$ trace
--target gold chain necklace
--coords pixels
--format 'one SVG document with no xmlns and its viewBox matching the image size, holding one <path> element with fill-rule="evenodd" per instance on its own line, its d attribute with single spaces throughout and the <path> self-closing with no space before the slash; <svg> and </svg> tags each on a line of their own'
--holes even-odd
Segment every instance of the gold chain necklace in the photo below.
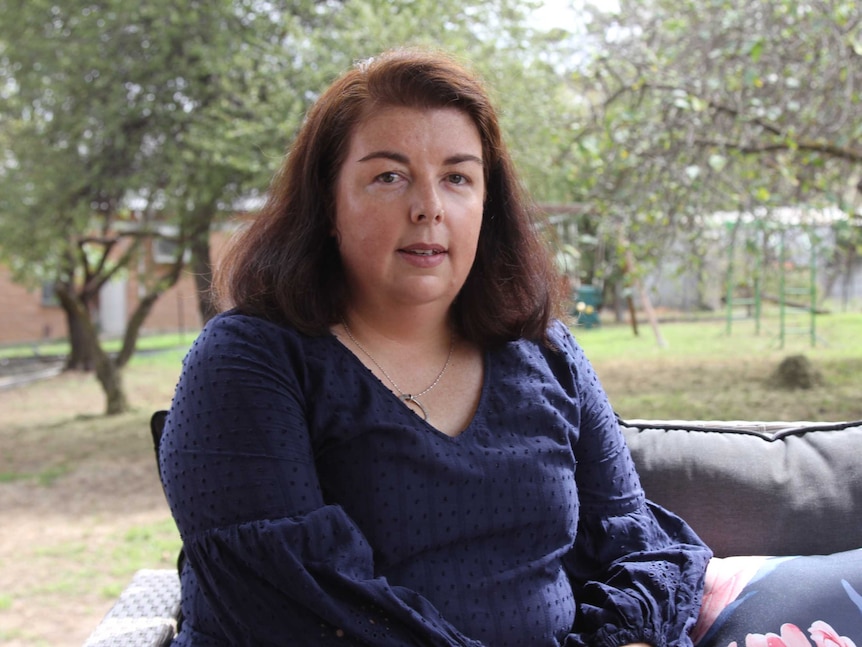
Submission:
<svg viewBox="0 0 862 647">
<path fill-rule="evenodd" d="M 416 394 L 404 393 L 394 380 L 363 345 L 359 343 L 352 333 L 346 322 L 343 319 L 342 324 L 348 336 L 355 346 L 363 352 L 390 382 L 395 390 L 398 394 L 399 399 L 407 404 L 411 403 L 416 405 L 421 412 L 424 420 L 428 422 L 429 418 L 427 408 L 417 399 L 425 395 L 435 388 L 442 378 L 450 364 L 455 344 L 455 339 L 452 335 L 449 351 L 444 366 L 431 384 L 424 390 Z"/>
</svg>

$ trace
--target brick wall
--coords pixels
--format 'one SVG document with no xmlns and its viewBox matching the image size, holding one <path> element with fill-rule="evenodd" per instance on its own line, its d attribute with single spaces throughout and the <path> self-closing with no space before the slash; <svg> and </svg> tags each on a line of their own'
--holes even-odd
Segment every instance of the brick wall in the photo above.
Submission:
<svg viewBox="0 0 862 647">
<path fill-rule="evenodd" d="M 11 273 L 7 268 L 0 266 L 0 344 L 19 342 L 35 342 L 45 339 L 65 338 L 66 334 L 66 323 L 64 313 L 59 307 L 43 305 L 41 289 L 28 289 L 12 282 Z"/>
<path fill-rule="evenodd" d="M 7 268 L 0 266 L 0 345 L 23 343 L 33 343 L 46 340 L 64 340 L 67 334 L 65 315 L 59 306 L 43 305 L 41 290 L 25 288 L 12 282 L 11 274 Z M 171 332 L 180 330 L 195 333 L 201 326 L 193 275 L 186 269 L 176 285 L 158 299 L 142 327 L 142 334 Z M 138 288 L 132 271 L 125 286 L 125 309 L 127 317 L 133 310 L 138 300 Z M 211 241 L 213 259 L 217 259 L 230 233 L 215 232 Z"/>
</svg>

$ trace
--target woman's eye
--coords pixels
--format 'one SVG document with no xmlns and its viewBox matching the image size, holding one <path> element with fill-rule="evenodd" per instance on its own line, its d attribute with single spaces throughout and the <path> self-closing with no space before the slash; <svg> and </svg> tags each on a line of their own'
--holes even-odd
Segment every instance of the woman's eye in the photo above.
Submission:
<svg viewBox="0 0 862 647">
<path fill-rule="evenodd" d="M 397 181 L 398 177 L 397 173 L 391 172 L 386 172 L 377 176 L 377 181 L 386 184 L 391 184 Z"/>
<path fill-rule="evenodd" d="M 455 173 L 457 174 L 450 174 L 449 179 L 450 183 L 458 185 L 465 184 L 469 181 L 464 175 Z"/>
</svg>

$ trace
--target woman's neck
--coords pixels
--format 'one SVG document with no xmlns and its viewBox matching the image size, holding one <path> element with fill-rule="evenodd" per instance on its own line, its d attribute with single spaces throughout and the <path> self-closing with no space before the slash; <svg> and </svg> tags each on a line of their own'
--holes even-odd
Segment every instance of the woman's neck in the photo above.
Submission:
<svg viewBox="0 0 862 647">
<path fill-rule="evenodd" d="M 355 335 L 370 341 L 389 342 L 401 345 L 422 346 L 432 346 L 447 345 L 451 342 L 452 330 L 449 311 L 430 306 L 423 308 L 413 307 L 396 312 L 367 309 L 348 308 L 345 321 Z"/>
</svg>

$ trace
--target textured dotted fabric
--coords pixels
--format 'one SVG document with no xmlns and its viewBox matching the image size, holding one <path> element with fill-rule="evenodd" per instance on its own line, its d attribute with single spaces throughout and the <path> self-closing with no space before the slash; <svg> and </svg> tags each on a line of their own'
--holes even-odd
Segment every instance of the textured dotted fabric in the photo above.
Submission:
<svg viewBox="0 0 862 647">
<path fill-rule="evenodd" d="M 478 409 L 469 427 L 455 438 L 441 434 L 406 407 L 334 336 L 309 337 L 260 319 L 227 312 L 210 322 L 188 353 L 160 447 L 164 485 L 189 558 L 182 579 L 185 625 L 176 645 L 485 645 L 490 646 L 615 645 L 644 640 L 660 645 L 690 645 L 686 632 L 696 617 L 708 551 L 680 519 L 645 502 L 633 464 L 601 386 L 579 347 L 562 325 L 552 327 L 553 351 L 528 342 L 513 342 L 485 354 L 485 379 Z"/>
</svg>

